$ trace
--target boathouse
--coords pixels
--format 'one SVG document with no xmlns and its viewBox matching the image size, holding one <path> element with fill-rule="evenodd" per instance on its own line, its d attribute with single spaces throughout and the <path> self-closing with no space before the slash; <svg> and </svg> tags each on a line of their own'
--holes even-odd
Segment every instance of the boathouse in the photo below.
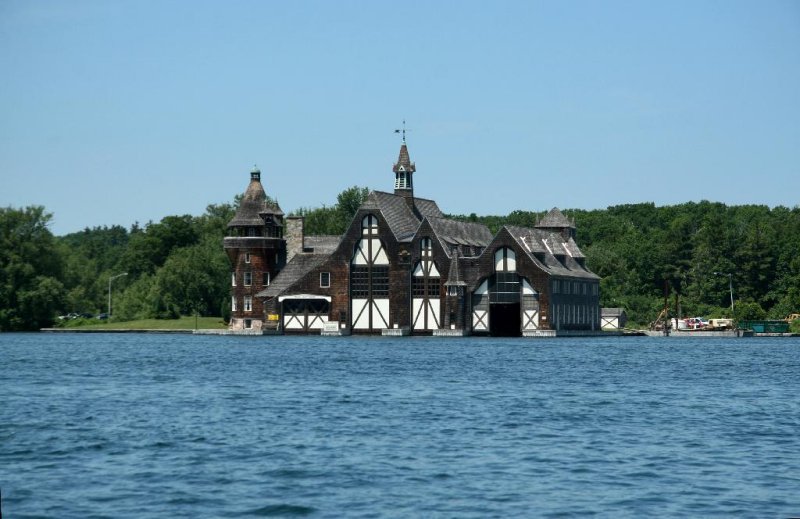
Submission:
<svg viewBox="0 0 800 519">
<path fill-rule="evenodd" d="M 394 168 L 394 192 L 371 191 L 342 236 L 305 236 L 302 217 L 287 217 L 265 194 L 258 169 L 253 171 L 241 205 L 230 225 L 224 245 L 231 262 L 231 329 L 266 329 L 278 333 L 294 333 L 458 335 L 482 334 L 495 336 L 548 335 L 560 331 L 595 331 L 600 329 L 599 278 L 585 266 L 585 258 L 575 242 L 576 225 L 555 207 L 532 227 L 505 226 L 494 236 L 485 225 L 447 219 L 435 201 L 414 196 L 414 166 L 404 139 Z"/>
</svg>

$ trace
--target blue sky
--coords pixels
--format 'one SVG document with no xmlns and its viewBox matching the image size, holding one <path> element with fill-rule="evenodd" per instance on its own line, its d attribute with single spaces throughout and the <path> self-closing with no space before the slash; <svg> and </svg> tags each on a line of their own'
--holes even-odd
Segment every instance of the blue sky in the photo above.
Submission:
<svg viewBox="0 0 800 519">
<path fill-rule="evenodd" d="M 590 209 L 625 203 L 652 202 L 662 205 L 705 199 L 732 204 L 753 203 L 794 207 L 800 203 L 800 1 L 544 2 L 403 1 L 246 2 L 158 1 L 1 1 L 0 8 L 0 206 L 44 205 L 54 215 L 53 232 L 63 234 L 98 225 L 142 223 L 175 214 L 201 214 L 209 203 L 227 202 L 245 189 L 253 163 L 259 164 L 266 189 L 286 211 L 335 203 L 336 194 L 353 184 L 391 192 L 400 139 L 392 131 L 407 120 L 410 156 L 416 162 L 415 193 L 436 200 L 446 213 L 506 214 L 516 209 L 540 211 L 553 207 Z"/>
</svg>

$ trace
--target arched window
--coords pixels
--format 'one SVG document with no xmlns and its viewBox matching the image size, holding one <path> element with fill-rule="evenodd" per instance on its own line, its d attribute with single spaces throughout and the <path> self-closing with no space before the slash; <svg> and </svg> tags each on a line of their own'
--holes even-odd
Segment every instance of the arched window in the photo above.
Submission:
<svg viewBox="0 0 800 519">
<path fill-rule="evenodd" d="M 377 236 L 378 232 L 378 220 L 375 215 L 369 214 L 362 219 L 362 235 L 366 236 L 370 236 L 374 235 Z"/>
<path fill-rule="evenodd" d="M 495 272 L 516 272 L 516 259 L 515 252 L 511 249 L 507 247 L 503 247 L 495 250 Z"/>
</svg>

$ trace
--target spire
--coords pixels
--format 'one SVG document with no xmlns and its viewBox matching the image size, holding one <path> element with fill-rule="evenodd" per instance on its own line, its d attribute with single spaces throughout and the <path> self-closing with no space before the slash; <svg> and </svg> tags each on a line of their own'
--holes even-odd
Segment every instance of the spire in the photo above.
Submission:
<svg viewBox="0 0 800 519">
<path fill-rule="evenodd" d="M 258 181 L 260 182 L 261 173 L 257 166 L 257 165 L 254 164 L 253 168 L 251 171 L 251 180 Z"/>
<path fill-rule="evenodd" d="M 459 247 L 453 247 L 451 251 L 451 262 L 447 280 L 445 286 L 464 286 L 467 284 L 462 280 L 459 265 Z"/>
<path fill-rule="evenodd" d="M 411 162 L 410 157 L 405 139 L 405 133 L 407 130 L 403 127 L 403 140 L 401 145 L 397 163 L 392 167 L 395 174 L 395 194 L 401 196 L 413 198 L 413 174 L 415 171 L 415 164 Z M 396 133 L 400 133 L 400 130 L 395 130 Z"/>
</svg>

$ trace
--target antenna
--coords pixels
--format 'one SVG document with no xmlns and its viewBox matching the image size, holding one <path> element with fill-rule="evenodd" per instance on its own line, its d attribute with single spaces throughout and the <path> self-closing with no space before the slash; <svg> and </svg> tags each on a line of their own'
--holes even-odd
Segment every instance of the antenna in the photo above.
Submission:
<svg viewBox="0 0 800 519">
<path fill-rule="evenodd" d="M 404 120 L 402 121 L 403 125 L 402 129 L 395 129 L 394 132 L 398 134 L 402 133 L 402 141 L 404 145 L 406 142 L 406 137 L 405 135 L 407 131 L 409 132 L 413 130 L 409 129 L 406 129 L 405 124 L 406 126 L 406 121 Z"/>
</svg>

